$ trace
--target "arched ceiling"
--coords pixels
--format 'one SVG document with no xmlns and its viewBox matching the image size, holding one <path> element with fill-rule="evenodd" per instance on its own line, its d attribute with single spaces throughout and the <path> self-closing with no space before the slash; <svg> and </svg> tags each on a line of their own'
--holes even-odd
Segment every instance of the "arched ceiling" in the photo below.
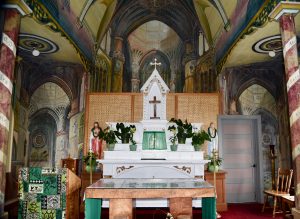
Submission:
<svg viewBox="0 0 300 219">
<path fill-rule="evenodd" d="M 176 31 L 179 36 L 184 40 L 190 39 L 192 34 L 196 30 L 200 30 L 200 25 L 197 18 L 192 2 L 188 0 L 186 1 L 175 0 L 165 1 L 141 0 L 134 1 L 120 0 L 118 3 L 115 14 L 112 21 L 112 27 L 118 27 L 113 35 L 126 37 L 133 31 L 142 24 L 152 20 L 158 20 L 166 24 Z"/>
<path fill-rule="evenodd" d="M 154 20 L 161 21 L 173 29 L 183 41 L 194 39 L 198 31 L 202 31 L 211 47 L 215 49 L 218 67 L 228 67 L 266 61 L 271 60 L 267 55 L 254 52 L 251 47 L 263 38 L 279 34 L 279 23 L 265 19 L 275 5 L 275 0 L 264 1 L 260 0 L 63 0 L 35 0 L 23 0 L 31 8 L 33 16 L 24 16 L 21 20 L 21 33 L 32 34 L 52 41 L 59 49 L 53 53 L 43 55 L 43 58 L 68 62 L 79 63 L 81 59 L 91 60 L 94 54 L 93 50 L 96 43 L 100 43 L 110 27 L 116 28 L 112 35 L 126 37 L 144 23 Z M 257 31 L 251 34 L 248 29 L 255 23 Z M 299 15 L 295 17 L 297 29 L 299 30 Z M 265 16 L 259 14 L 264 12 Z M 22 51 L 23 55 L 27 52 Z"/>
<path fill-rule="evenodd" d="M 241 110 L 243 115 L 253 115 L 254 111 L 258 109 L 264 109 L 270 112 L 275 118 L 277 114 L 276 109 L 276 103 L 274 97 L 263 87 L 257 84 L 254 84 L 249 87 L 240 95 L 239 100 L 241 106 Z"/>
<path fill-rule="evenodd" d="M 138 50 L 143 52 L 144 53 L 150 50 L 154 49 L 164 51 L 166 52 L 169 49 L 171 49 L 178 46 L 181 40 L 180 39 L 176 32 L 171 28 L 165 24 L 159 21 L 155 20 L 154 21 L 150 21 L 140 26 L 129 35 L 128 39 L 131 49 L 138 49 Z"/>
<path fill-rule="evenodd" d="M 64 108 L 71 104 L 69 98 L 62 88 L 60 87 L 56 84 L 51 82 L 47 82 L 39 87 L 33 94 L 31 98 L 30 103 L 31 113 L 34 113 L 36 110 L 44 108 L 51 108 L 60 106 Z"/>
</svg>

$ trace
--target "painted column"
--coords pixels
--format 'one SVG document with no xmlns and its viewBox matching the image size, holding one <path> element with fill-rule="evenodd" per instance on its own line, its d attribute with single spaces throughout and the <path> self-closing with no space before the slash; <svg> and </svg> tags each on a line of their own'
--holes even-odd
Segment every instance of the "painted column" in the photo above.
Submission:
<svg viewBox="0 0 300 219">
<path fill-rule="evenodd" d="M 298 13 L 300 8 L 300 4 L 295 2 L 280 2 L 271 13 L 270 17 L 274 19 L 279 20 L 282 40 L 286 79 L 287 81 L 287 91 L 289 112 L 292 153 L 294 176 L 295 193 L 296 211 L 298 211 L 298 217 L 300 210 L 300 134 L 299 136 L 300 130 L 300 77 L 297 46 L 296 33 L 295 27 L 294 14 Z"/>
<path fill-rule="evenodd" d="M 69 141 L 68 133 L 66 130 L 66 121 L 65 112 L 66 108 L 62 108 L 59 112 L 59 119 L 57 127 L 56 139 L 55 158 L 55 166 L 57 167 L 61 167 L 61 159 L 67 158 L 68 156 L 68 139 Z"/>
<path fill-rule="evenodd" d="M 14 71 L 16 55 L 16 48 L 19 30 L 20 22 L 20 15 L 15 9 L 9 9 L 5 11 L 5 21 L 0 51 L 0 218 L 4 213 L 4 200 L 6 180 L 6 159 L 8 147 L 9 127 L 9 122 L 11 118 L 11 102 L 13 86 L 12 80 L 13 80 Z"/>
<path fill-rule="evenodd" d="M 131 92 L 139 92 L 139 86 L 140 82 L 139 77 L 139 72 L 140 66 L 138 60 L 133 59 L 132 67 L 132 71 L 131 88 Z"/>
<path fill-rule="evenodd" d="M 123 54 L 123 39 L 120 37 L 115 37 L 114 40 L 113 62 L 112 77 L 112 91 L 115 92 L 122 92 L 123 76 L 123 65 L 125 61 L 125 58 Z"/>
<path fill-rule="evenodd" d="M 170 66 L 171 70 L 170 86 L 168 87 L 170 87 L 170 91 L 171 93 L 175 93 L 176 89 L 176 66 L 175 61 L 172 60 L 172 62 Z"/>
<path fill-rule="evenodd" d="M 184 92 L 186 92 L 190 93 L 194 92 L 194 75 L 196 64 L 196 57 L 194 57 L 193 48 L 192 42 L 188 41 L 185 44 L 185 56 L 183 62 L 184 62 L 185 70 L 185 81 Z"/>
<path fill-rule="evenodd" d="M 297 45 L 295 27 L 294 19 L 293 15 L 288 15 L 286 14 L 280 17 L 280 26 L 282 39 L 284 58 L 286 76 L 287 84 L 287 90 L 289 111 L 290 121 L 290 128 L 292 148 L 294 173 L 294 177 L 296 196 L 296 205 L 297 209 L 300 209 L 300 134 L 299 136 L 300 130 L 300 79 L 298 59 L 297 49 Z"/>
</svg>

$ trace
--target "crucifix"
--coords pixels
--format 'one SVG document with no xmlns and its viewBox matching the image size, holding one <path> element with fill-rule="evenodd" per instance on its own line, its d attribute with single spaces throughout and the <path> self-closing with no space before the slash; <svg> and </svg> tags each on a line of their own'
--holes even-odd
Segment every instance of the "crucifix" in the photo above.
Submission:
<svg viewBox="0 0 300 219">
<path fill-rule="evenodd" d="M 159 61 L 158 63 L 156 57 L 154 60 L 154 64 L 153 62 L 150 62 L 150 65 L 154 66 L 153 65 L 155 66 L 155 70 L 156 70 L 156 66 L 160 66 L 161 64 Z"/>
<path fill-rule="evenodd" d="M 157 117 L 157 104 L 162 102 L 158 100 L 157 101 L 156 96 L 154 96 L 152 101 L 151 99 L 149 102 L 149 103 L 155 105 L 153 106 L 154 108 L 154 116 L 152 117 L 149 118 L 151 119 L 160 119 L 160 117 Z"/>
</svg>

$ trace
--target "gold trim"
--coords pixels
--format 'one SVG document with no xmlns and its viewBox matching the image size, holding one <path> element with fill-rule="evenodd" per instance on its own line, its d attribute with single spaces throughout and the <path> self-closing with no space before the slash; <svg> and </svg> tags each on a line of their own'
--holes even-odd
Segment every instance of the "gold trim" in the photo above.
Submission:
<svg viewBox="0 0 300 219">
<path fill-rule="evenodd" d="M 217 64 L 217 74 L 219 74 L 222 70 L 232 50 L 236 45 L 238 42 L 244 35 L 253 24 L 256 19 L 257 19 L 260 14 L 264 9 L 267 4 L 273 0 L 267 0 L 258 11 L 254 17 L 251 20 L 246 27 L 240 34 L 236 40 L 235 40 L 227 51 L 227 52 L 223 57 Z"/>
<path fill-rule="evenodd" d="M 85 56 L 81 50 L 77 45 L 71 38 L 64 30 L 54 18 L 48 10 L 44 5 L 35 0 L 34 0 L 35 4 L 36 4 L 40 7 L 41 7 L 44 12 L 49 16 L 49 20 L 55 24 L 60 32 L 61 32 L 63 37 L 64 35 L 71 43 L 75 48 L 76 51 L 79 56 L 80 60 L 81 60 L 83 65 L 88 72 L 90 69 L 91 60 L 90 60 L 86 57 Z M 34 13 L 33 12 L 33 16 L 37 21 L 38 22 L 42 24 L 42 25 L 46 25 L 41 23 Z M 49 25 L 47 25 L 50 29 L 51 29 Z"/>
<path fill-rule="evenodd" d="M 276 18 L 278 14 L 280 14 L 282 10 L 289 10 L 294 9 L 298 10 L 297 14 L 299 12 L 300 8 L 300 2 L 290 2 L 286 1 L 284 2 L 279 2 L 277 5 L 269 15 L 270 18 L 274 20 L 277 20 L 274 18 Z"/>
</svg>

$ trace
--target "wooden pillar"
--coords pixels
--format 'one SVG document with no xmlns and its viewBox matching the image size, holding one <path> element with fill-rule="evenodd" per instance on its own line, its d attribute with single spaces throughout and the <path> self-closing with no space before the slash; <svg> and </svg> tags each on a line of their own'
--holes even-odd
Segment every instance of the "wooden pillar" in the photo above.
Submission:
<svg viewBox="0 0 300 219">
<path fill-rule="evenodd" d="M 13 79 L 15 63 L 16 55 L 16 48 L 19 30 L 20 22 L 20 15 L 17 10 L 13 9 L 6 9 L 5 12 L 5 21 L 0 51 L 0 218 L 4 213 L 4 202 L 6 179 L 6 161 L 8 147 L 9 129 L 9 122 L 11 118 L 11 104 L 13 85 Z"/>
<path fill-rule="evenodd" d="M 289 112 L 292 153 L 294 176 L 295 194 L 296 208 L 299 212 L 300 208 L 300 134 L 299 136 L 300 130 L 300 76 L 298 58 L 297 43 L 295 26 L 294 15 L 298 13 L 300 9 L 300 4 L 296 2 L 280 2 L 271 13 L 269 16 L 275 20 L 279 21 L 283 48 L 283 54 L 285 67 L 285 71 L 287 83 L 287 91 Z"/>
</svg>

